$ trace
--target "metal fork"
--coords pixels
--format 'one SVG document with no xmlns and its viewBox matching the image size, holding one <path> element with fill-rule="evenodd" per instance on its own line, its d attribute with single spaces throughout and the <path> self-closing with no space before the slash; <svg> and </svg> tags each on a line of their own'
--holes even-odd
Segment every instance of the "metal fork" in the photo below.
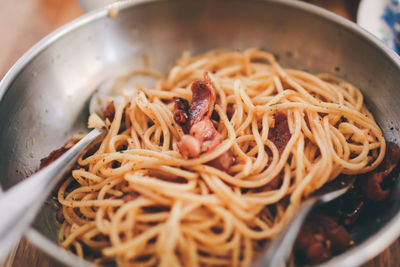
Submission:
<svg viewBox="0 0 400 267">
<path fill-rule="evenodd" d="M 59 158 L 49 165 L 25 180 L 12 187 L 0 196 L 0 212 L 1 216 L 0 223 L 0 262 L 6 256 L 13 246 L 21 237 L 27 229 L 39 211 L 43 203 L 47 198 L 53 188 L 64 176 L 66 171 L 70 169 L 78 157 L 83 151 L 87 147 L 104 133 L 102 130 L 94 129 Z"/>
<path fill-rule="evenodd" d="M 291 253 L 295 241 L 299 231 L 308 214 L 316 207 L 329 202 L 345 194 L 352 186 L 355 180 L 355 176 L 344 176 L 338 178 L 332 182 L 327 184 L 319 190 L 315 192 L 312 196 L 301 204 L 299 211 L 283 230 L 273 241 L 267 250 L 265 256 L 258 260 L 254 266 L 259 267 L 281 267 L 285 266 Z"/>
</svg>

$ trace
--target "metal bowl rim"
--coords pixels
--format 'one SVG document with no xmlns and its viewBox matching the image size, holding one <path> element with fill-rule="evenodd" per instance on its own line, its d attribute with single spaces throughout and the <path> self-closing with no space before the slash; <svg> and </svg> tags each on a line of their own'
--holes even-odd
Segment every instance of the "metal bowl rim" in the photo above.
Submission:
<svg viewBox="0 0 400 267">
<path fill-rule="evenodd" d="M 84 14 L 68 23 L 60 27 L 43 38 L 21 56 L 6 74 L 0 82 L 0 101 L 8 88 L 25 66 L 45 49 L 55 42 L 60 38 L 86 24 L 108 16 L 110 10 L 114 10 L 118 11 L 142 4 L 151 4 L 157 2 L 163 2 L 168 0 L 124 0 Z M 376 256 L 400 236 L 400 224 L 396 223 L 400 218 L 400 211 L 399 213 L 377 232 L 359 245 L 333 258 L 320 266 L 328 267 L 332 266 L 357 266 L 362 264 Z M 400 72 L 400 58 L 396 53 L 376 37 L 349 20 L 345 19 L 340 16 L 322 8 L 304 2 L 292 0 L 251 0 L 254 2 L 271 2 L 297 9 L 334 23 L 344 29 L 348 30 L 358 37 L 371 44 L 386 55 L 389 60 L 396 65 Z M 55 244 L 39 232 L 33 228 L 30 228 L 25 235 L 28 240 L 48 255 L 69 266 L 96 266 L 89 262 L 83 260 Z"/>
</svg>

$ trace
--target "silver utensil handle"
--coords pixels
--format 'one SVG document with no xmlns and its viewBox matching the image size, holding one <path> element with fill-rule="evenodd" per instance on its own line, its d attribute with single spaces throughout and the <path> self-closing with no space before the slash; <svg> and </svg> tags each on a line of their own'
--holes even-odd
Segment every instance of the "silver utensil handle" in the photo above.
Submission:
<svg viewBox="0 0 400 267">
<path fill-rule="evenodd" d="M 303 223 L 312 209 L 316 206 L 318 199 L 313 198 L 306 201 L 301 205 L 297 215 L 284 229 L 276 238 L 269 248 L 265 257 L 261 263 L 256 266 L 273 267 L 282 267 L 286 266 L 286 261 L 289 257 L 292 251 L 295 240 L 300 229 Z"/>
<path fill-rule="evenodd" d="M 254 266 L 273 267 L 284 267 L 289 257 L 298 234 L 305 220 L 314 207 L 327 203 L 337 198 L 346 193 L 353 184 L 355 180 L 355 176 L 350 176 L 345 179 L 337 179 L 328 186 L 326 186 L 318 191 L 321 195 L 312 197 L 302 203 L 293 219 L 288 223 L 284 229 L 274 240 L 268 249 L 266 255 Z"/>
<path fill-rule="evenodd" d="M 102 130 L 94 129 L 87 135 L 59 158 L 49 165 L 25 180 L 12 187 L 0 196 L 0 261 L 6 257 L 10 250 L 22 236 L 32 221 L 46 199 L 51 190 L 72 166 L 83 150 L 102 134 Z"/>
</svg>

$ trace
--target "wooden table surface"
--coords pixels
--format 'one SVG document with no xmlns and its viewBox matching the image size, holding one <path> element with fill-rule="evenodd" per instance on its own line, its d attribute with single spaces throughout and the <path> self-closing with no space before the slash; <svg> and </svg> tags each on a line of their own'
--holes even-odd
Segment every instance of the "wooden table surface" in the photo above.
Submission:
<svg viewBox="0 0 400 267">
<path fill-rule="evenodd" d="M 81 15 L 82 12 L 76 0 L 0 0 L 0 79 L 4 76 L 7 71 L 29 48 L 46 35 L 55 29 L 69 21 Z M 55 266 L 56 263 L 40 251 L 22 239 L 17 250 L 14 251 L 4 266 Z M 359 0 L 308 0 L 306 1 L 323 7 L 351 20 L 355 20 L 356 13 Z M 363 267 L 373 267 L 400 266 L 400 238 L 396 242 L 374 259 L 363 265 Z"/>
</svg>

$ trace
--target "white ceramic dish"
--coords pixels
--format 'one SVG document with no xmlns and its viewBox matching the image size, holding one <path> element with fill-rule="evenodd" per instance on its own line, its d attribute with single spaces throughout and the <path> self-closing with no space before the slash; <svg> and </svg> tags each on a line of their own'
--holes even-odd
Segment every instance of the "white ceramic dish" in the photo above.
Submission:
<svg viewBox="0 0 400 267">
<path fill-rule="evenodd" d="M 397 43 L 396 36 L 396 32 L 399 33 L 400 25 L 397 26 L 397 31 L 396 28 L 395 21 L 400 21 L 400 17 L 398 12 L 400 9 L 396 8 L 397 12 L 392 9 L 397 5 L 400 5 L 398 0 L 361 0 L 358 10 L 357 17 L 357 22 L 360 26 L 368 31 L 373 34 L 381 40 L 387 45 L 398 53 L 400 52 L 399 47 Z M 394 20 L 392 15 L 397 15 L 398 17 Z"/>
</svg>

